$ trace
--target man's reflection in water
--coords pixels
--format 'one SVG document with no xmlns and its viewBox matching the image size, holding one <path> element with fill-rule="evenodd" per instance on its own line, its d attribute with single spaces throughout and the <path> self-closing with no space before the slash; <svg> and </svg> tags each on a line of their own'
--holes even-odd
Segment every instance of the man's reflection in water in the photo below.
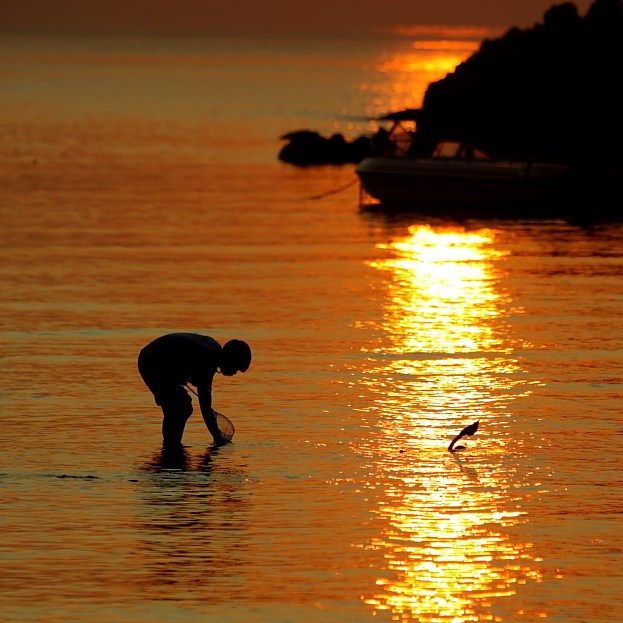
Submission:
<svg viewBox="0 0 623 623">
<path fill-rule="evenodd" d="M 205 450 L 202 457 L 198 462 L 192 463 L 190 454 L 187 448 L 181 445 L 173 448 L 166 448 L 164 447 L 157 452 L 150 461 L 145 464 L 144 469 L 149 472 L 158 473 L 168 471 L 178 471 L 182 472 L 193 471 L 205 472 L 209 471 L 212 458 L 212 454 L 218 452 L 218 448 L 209 448 Z"/>
<path fill-rule="evenodd" d="M 196 454 L 187 448 L 158 450 L 151 459 L 144 464 L 139 493 L 141 498 L 136 526 L 138 543 L 132 558 L 138 562 L 141 578 L 141 589 L 157 598 L 162 585 L 178 587 L 185 597 L 205 603 L 215 603 L 226 597 L 231 600 L 243 596 L 245 562 L 249 545 L 249 517 L 251 510 L 247 478 L 241 466 L 234 462 L 225 447 L 219 448 L 211 447 Z"/>
</svg>

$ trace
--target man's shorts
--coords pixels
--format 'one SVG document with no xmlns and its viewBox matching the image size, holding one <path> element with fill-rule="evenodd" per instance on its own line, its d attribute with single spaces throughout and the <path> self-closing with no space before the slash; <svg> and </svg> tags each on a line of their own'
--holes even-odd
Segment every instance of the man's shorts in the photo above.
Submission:
<svg viewBox="0 0 623 623">
<path fill-rule="evenodd" d="M 154 396 L 155 403 L 162 408 L 165 416 L 190 417 L 193 410 L 192 405 L 192 399 L 184 387 L 178 382 L 170 378 L 160 370 L 158 364 L 147 356 L 141 351 L 138 360 L 138 370 L 145 383 Z"/>
</svg>

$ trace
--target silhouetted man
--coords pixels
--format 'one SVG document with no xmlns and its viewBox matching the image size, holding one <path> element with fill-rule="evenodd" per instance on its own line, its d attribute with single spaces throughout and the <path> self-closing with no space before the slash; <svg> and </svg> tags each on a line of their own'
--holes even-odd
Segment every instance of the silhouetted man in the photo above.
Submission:
<svg viewBox="0 0 623 623">
<path fill-rule="evenodd" d="M 220 445 L 226 443 L 217 426 L 212 404 L 212 384 L 214 375 L 218 372 L 225 376 L 234 376 L 238 371 L 245 372 L 251 364 L 251 349 L 246 342 L 234 339 L 227 342 L 222 348 L 214 338 L 193 333 L 171 333 L 157 338 L 142 349 L 138 358 L 138 369 L 145 383 L 154 396 L 156 404 L 161 407 L 163 414 L 162 434 L 165 447 L 180 446 L 186 422 L 193 412 L 192 399 L 184 386 L 189 383 L 196 387 L 203 419 L 214 440 L 215 444 Z"/>
</svg>

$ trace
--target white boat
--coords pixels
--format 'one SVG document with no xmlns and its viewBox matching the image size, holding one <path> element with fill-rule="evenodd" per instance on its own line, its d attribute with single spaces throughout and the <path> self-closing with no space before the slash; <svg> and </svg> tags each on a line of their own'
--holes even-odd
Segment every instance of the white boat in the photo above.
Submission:
<svg viewBox="0 0 623 623">
<path fill-rule="evenodd" d="M 552 209 L 564 202 L 568 195 L 568 165 L 561 163 L 506 161 L 492 159 L 486 154 L 455 141 L 440 142 L 431 157 L 410 156 L 402 141 L 403 149 L 396 149 L 396 143 L 392 143 L 393 155 L 366 158 L 355 168 L 362 188 L 362 205 L 370 205 L 375 200 L 385 207 L 398 207 L 420 212 L 440 211 L 465 213 L 484 212 L 495 212 L 517 208 L 526 211 Z"/>
</svg>

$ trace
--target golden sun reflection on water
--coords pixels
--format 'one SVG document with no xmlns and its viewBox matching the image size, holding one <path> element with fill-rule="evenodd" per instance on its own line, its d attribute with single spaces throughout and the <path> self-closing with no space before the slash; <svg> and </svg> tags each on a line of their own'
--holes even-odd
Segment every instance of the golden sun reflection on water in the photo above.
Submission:
<svg viewBox="0 0 623 623">
<path fill-rule="evenodd" d="M 412 228 L 408 238 L 379 246 L 392 255 L 384 260 L 370 263 L 373 267 L 391 273 L 391 280 L 387 287 L 386 330 L 392 338 L 394 352 L 412 351 L 454 353 L 476 350 L 489 351 L 503 348 L 501 338 L 496 337 L 491 326 L 486 320 L 499 315 L 499 305 L 503 296 L 495 289 L 495 277 L 491 272 L 491 261 L 504 256 L 503 252 L 490 247 L 493 233 L 487 230 L 469 233 L 458 231 L 435 231 L 427 227 Z"/>
<path fill-rule="evenodd" d="M 372 103 L 367 112 L 371 117 L 406 108 L 416 108 L 421 106 L 426 89 L 433 82 L 440 80 L 455 70 L 458 65 L 477 52 L 483 40 L 500 34 L 497 29 L 442 26 L 438 27 L 405 26 L 394 29 L 394 34 L 399 36 L 402 45 L 395 46 L 378 58 L 376 68 L 380 79 L 361 84 L 359 88 L 369 94 L 365 97 Z"/>
<path fill-rule="evenodd" d="M 516 347 L 505 328 L 504 316 L 512 310 L 512 301 L 500 290 L 500 276 L 506 253 L 495 246 L 495 230 L 467 231 L 461 228 L 433 228 L 429 226 L 412 226 L 406 234 L 378 247 L 383 257 L 368 264 L 380 273 L 384 288 L 383 343 L 366 349 L 372 364 L 361 381 L 372 397 L 370 413 L 376 416 L 382 434 L 360 450 L 369 460 L 375 477 L 370 487 L 380 491 L 376 513 L 383 527 L 380 535 L 365 547 L 382 552 L 389 576 L 378 578 L 376 593 L 363 599 L 378 610 L 390 610 L 395 621 L 452 622 L 498 620 L 491 603 L 516 592 L 517 585 L 539 579 L 529 543 L 513 542 L 507 532 L 524 514 L 511 493 L 515 484 L 503 464 L 511 401 L 530 392 L 513 351 Z M 445 450 L 450 440 L 462 427 L 476 420 L 482 421 L 478 437 L 468 441 L 468 452 L 451 454 Z M 486 453 L 469 453 L 469 448 L 485 445 Z M 488 430 L 497 430 L 496 438 L 488 441 Z"/>
<path fill-rule="evenodd" d="M 414 47 L 395 52 L 379 59 L 377 67 L 380 79 L 365 82 L 359 86 L 360 90 L 366 93 L 366 97 L 370 103 L 367 112 L 372 118 L 405 108 L 416 108 L 421 106 L 425 92 L 430 83 L 435 82 L 454 70 L 456 66 L 470 55 L 470 51 L 462 49 L 440 49 L 436 48 L 424 49 Z"/>
</svg>

